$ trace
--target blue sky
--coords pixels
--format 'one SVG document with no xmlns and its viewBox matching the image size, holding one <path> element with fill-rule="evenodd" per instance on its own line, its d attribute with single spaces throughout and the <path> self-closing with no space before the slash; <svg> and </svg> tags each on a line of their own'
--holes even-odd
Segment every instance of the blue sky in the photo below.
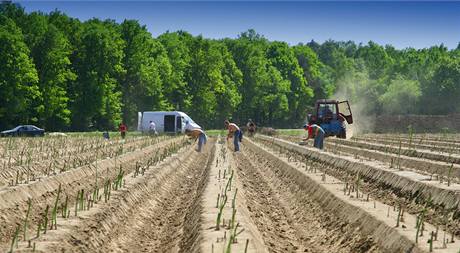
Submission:
<svg viewBox="0 0 460 253">
<path fill-rule="evenodd" d="M 180 2 L 168 1 L 161 2 L 155 1 L 34 1 L 17 1 L 29 12 L 38 10 L 49 12 L 57 8 L 70 16 L 85 20 L 95 17 L 102 19 L 109 18 L 121 22 L 125 19 L 138 19 L 155 36 L 167 31 L 185 30 L 194 35 L 202 35 L 208 38 L 235 38 L 238 34 L 251 28 L 271 40 L 285 41 L 293 45 L 301 42 L 306 43 L 313 39 L 319 42 L 329 39 L 340 40 L 349 40 L 366 43 L 371 40 L 383 45 L 390 44 L 398 48 L 412 47 L 421 48 L 442 44 L 454 49 L 460 41 L 460 2 L 417 2 L 413 1 L 399 2 L 384 2 L 370 1 L 347 2 L 343 1 L 331 2 L 318 1 L 312 2 L 294 1 L 290 2 L 242 1 L 231 2 L 225 1 L 184 1 Z"/>
</svg>

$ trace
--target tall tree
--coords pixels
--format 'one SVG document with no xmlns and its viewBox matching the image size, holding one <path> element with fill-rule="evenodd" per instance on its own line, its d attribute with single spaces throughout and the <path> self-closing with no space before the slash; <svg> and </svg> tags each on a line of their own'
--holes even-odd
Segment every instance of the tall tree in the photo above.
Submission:
<svg viewBox="0 0 460 253">
<path fill-rule="evenodd" d="M 40 110 L 39 106 L 33 101 L 41 101 L 41 95 L 38 86 L 38 76 L 34 65 L 29 56 L 30 51 L 24 42 L 24 38 L 20 30 L 10 18 L 0 15 L 0 102 L 0 128 L 10 127 L 17 124 L 34 123 L 38 120 L 37 115 Z"/>
<path fill-rule="evenodd" d="M 309 86 L 308 88 L 306 80 L 304 77 L 302 68 L 301 68 L 292 48 L 290 48 L 286 42 L 272 42 L 269 46 L 267 52 L 267 56 L 273 66 L 280 72 L 283 79 L 289 82 L 289 87 L 290 91 L 287 97 L 290 113 L 288 119 L 292 122 L 299 124 L 304 120 L 306 114 L 306 110 L 310 105 L 314 103 L 312 99 L 313 97 L 313 91 Z"/>
<path fill-rule="evenodd" d="M 145 26 L 140 26 L 138 22 L 133 20 L 125 20 L 121 25 L 121 31 L 122 37 L 125 42 L 123 64 L 126 69 L 126 73 L 122 76 L 120 81 L 122 94 L 123 108 L 123 119 L 129 126 L 134 126 L 137 121 L 137 112 L 142 111 L 161 110 L 167 108 L 167 102 L 163 95 L 163 89 L 164 83 L 171 74 L 171 66 L 167 57 L 166 52 L 161 44 L 153 39 L 151 35 L 147 30 Z"/>
<path fill-rule="evenodd" d="M 122 64 L 124 43 L 119 32 L 111 21 L 101 22 L 97 20 L 91 20 L 85 23 L 81 37 L 81 44 L 77 46 L 78 55 L 75 67 L 78 77 L 72 88 L 72 122 L 74 129 L 85 130 L 92 128 L 101 129 L 113 129 L 121 120 L 121 92 L 118 80 L 125 71 Z"/>
<path fill-rule="evenodd" d="M 386 92 L 379 97 L 379 101 L 381 104 L 382 109 L 384 113 L 393 114 L 413 114 L 417 113 L 417 107 L 421 94 L 420 86 L 417 81 L 409 80 L 405 80 L 400 76 L 395 79 L 391 81 L 390 85 L 388 87 Z"/>
<path fill-rule="evenodd" d="M 326 67 L 323 63 L 319 61 L 317 54 L 308 46 L 304 45 L 298 45 L 293 47 L 294 52 L 301 67 L 303 71 L 304 76 L 309 86 L 312 87 L 315 100 L 325 98 L 329 98 L 333 93 L 334 89 L 334 85 L 330 79 L 329 73 L 327 72 Z"/>
<path fill-rule="evenodd" d="M 47 128 L 55 130 L 67 128 L 70 124 L 70 119 L 71 113 L 68 104 L 69 99 L 67 92 L 67 88 L 70 83 L 76 79 L 76 75 L 71 69 L 69 56 L 71 52 L 69 44 L 67 40 L 61 32 L 54 27 L 54 25 L 49 25 L 47 30 L 39 46 L 41 49 L 34 58 L 39 76 L 40 89 L 43 95 L 43 113 L 41 116 L 41 121 Z"/>
<path fill-rule="evenodd" d="M 441 61 L 441 63 L 434 73 L 431 82 L 424 87 L 424 96 L 422 100 L 424 111 L 433 114 L 444 114 L 460 112 L 460 59 L 452 59 L 446 58 Z"/>
<path fill-rule="evenodd" d="M 39 119 L 40 124 L 50 130 L 66 129 L 70 124 L 70 112 L 68 105 L 67 87 L 70 82 L 77 78 L 70 68 L 70 61 L 69 57 L 71 53 L 70 44 L 66 37 L 52 24 L 48 24 L 48 18 L 40 13 L 31 13 L 25 20 L 23 26 L 23 30 L 26 34 L 26 40 L 31 49 L 31 55 L 36 67 L 38 74 L 40 91 L 42 95 L 41 108 Z"/>
<path fill-rule="evenodd" d="M 214 127 L 220 128 L 224 120 L 231 117 L 236 111 L 238 107 L 242 100 L 242 95 L 238 91 L 242 84 L 242 80 L 243 76 L 242 72 L 237 67 L 232 55 L 228 50 L 225 44 L 219 44 L 214 46 L 216 46 L 220 52 L 220 55 L 219 55 L 222 66 L 220 70 L 222 80 L 222 84 L 214 88 L 215 90 L 217 101 L 217 114 L 215 119 L 215 123 Z"/>
<path fill-rule="evenodd" d="M 187 42 L 191 40 L 191 35 L 181 31 L 172 33 L 167 32 L 157 37 L 167 51 L 170 64 L 174 68 L 169 77 L 165 81 L 163 93 L 171 105 L 171 109 L 186 110 L 191 107 L 191 99 L 189 95 L 189 88 L 185 80 L 186 73 L 190 67 L 190 54 Z"/>
<path fill-rule="evenodd" d="M 239 92 L 242 96 L 242 100 L 235 115 L 235 120 L 240 121 L 244 121 L 251 118 L 260 123 L 266 121 L 266 119 L 262 113 L 262 108 L 258 107 L 258 90 L 268 81 L 267 69 L 269 63 L 266 57 L 267 40 L 258 34 L 253 30 L 249 30 L 249 31 L 242 33 L 237 40 L 224 40 L 234 58 L 237 66 L 243 74 L 243 80 L 242 84 L 239 88 Z"/>
</svg>

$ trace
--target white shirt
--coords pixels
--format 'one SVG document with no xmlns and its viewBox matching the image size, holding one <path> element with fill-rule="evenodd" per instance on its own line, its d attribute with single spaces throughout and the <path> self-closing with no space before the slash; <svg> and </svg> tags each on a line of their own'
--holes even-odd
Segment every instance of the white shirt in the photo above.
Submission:
<svg viewBox="0 0 460 253">
<path fill-rule="evenodd" d="M 156 128 L 156 126 L 154 122 L 151 122 L 149 126 L 150 131 L 151 130 L 155 130 Z"/>
</svg>

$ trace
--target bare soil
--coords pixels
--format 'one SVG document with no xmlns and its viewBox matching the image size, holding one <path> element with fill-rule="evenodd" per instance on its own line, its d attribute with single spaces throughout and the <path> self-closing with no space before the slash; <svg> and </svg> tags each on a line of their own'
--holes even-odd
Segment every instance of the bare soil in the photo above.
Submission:
<svg viewBox="0 0 460 253">
<path fill-rule="evenodd" d="M 447 220 L 442 208 L 458 208 L 460 187 L 454 180 L 448 184 L 440 178 L 434 179 L 428 169 L 410 167 L 411 162 L 425 165 L 440 163 L 430 155 L 436 151 L 418 151 L 429 156 L 422 158 L 404 154 L 401 169 L 389 168 L 387 159 L 396 155 L 383 152 L 379 147 L 394 148 L 393 143 L 380 144 L 369 140 L 326 142 L 326 151 L 321 151 L 279 139 L 258 136 L 243 140 L 241 152 L 233 152 L 232 143 L 220 138 L 210 138 L 202 153 L 196 152 L 196 145 L 180 137 L 168 138 L 156 143 L 138 139 L 125 146 L 126 150 L 120 153 L 118 148 L 106 149 L 107 159 L 98 158 L 97 165 L 80 166 L 30 182 L 0 189 L 0 251 L 8 251 L 12 242 L 14 251 L 23 252 L 54 252 L 300 252 L 430 252 L 428 242 L 431 232 L 438 231 L 437 238 L 433 243 L 433 252 L 459 253 L 460 239 L 451 235 L 459 232 L 459 213 L 449 209 Z M 57 227 L 35 238 L 38 221 L 42 218 L 45 207 L 54 203 L 59 185 L 62 189 L 58 210 Z M 96 179 L 100 182 L 117 178 L 120 164 L 125 174 L 120 186 L 111 185 L 111 199 L 92 202 L 91 195 Z M 76 192 L 83 189 L 87 195 L 87 206 L 74 215 Z M 415 241 L 417 217 L 426 206 L 423 234 Z M 27 241 L 23 237 L 23 226 L 29 197 L 33 202 L 26 233 Z M 60 208 L 65 195 L 69 196 L 70 218 L 61 217 Z M 94 157 L 91 153 L 101 145 L 85 139 L 93 148 L 83 150 L 84 157 Z M 43 154 L 35 159 L 37 166 L 50 161 Z M 53 150 L 67 143 L 76 143 L 81 140 L 55 142 Z M 29 143 L 17 142 L 13 148 L 18 151 Z M 400 205 L 405 213 L 396 227 Z M 14 230 L 19 227 L 17 248 L 14 241 Z M 59 166 L 65 166 L 65 162 L 60 161 Z M 218 214 L 222 219 L 217 225 Z M 419 144 L 415 149 L 425 147 Z"/>
</svg>

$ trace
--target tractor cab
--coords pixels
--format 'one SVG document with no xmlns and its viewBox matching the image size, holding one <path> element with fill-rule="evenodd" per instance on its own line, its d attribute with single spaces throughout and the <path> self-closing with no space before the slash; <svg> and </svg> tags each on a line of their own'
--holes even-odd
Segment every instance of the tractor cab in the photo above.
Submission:
<svg viewBox="0 0 460 253">
<path fill-rule="evenodd" d="M 328 99 L 320 99 L 315 104 L 315 109 L 313 114 L 308 115 L 308 124 L 316 124 L 320 126 L 325 132 L 325 136 L 336 136 L 339 138 L 346 138 L 346 128 L 345 121 L 349 124 L 353 124 L 353 119 L 350 107 L 348 101 L 340 101 Z"/>
</svg>

